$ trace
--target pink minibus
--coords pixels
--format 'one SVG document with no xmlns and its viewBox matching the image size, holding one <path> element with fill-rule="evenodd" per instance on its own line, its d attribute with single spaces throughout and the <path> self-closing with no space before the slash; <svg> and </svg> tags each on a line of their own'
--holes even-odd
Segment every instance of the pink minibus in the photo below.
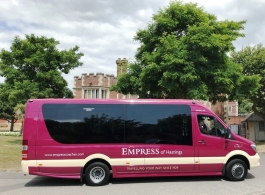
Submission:
<svg viewBox="0 0 265 195">
<path fill-rule="evenodd" d="M 233 181 L 240 181 L 245 179 L 249 169 L 259 166 L 259 156 L 256 150 L 256 145 L 251 141 L 233 133 L 222 120 L 211 111 L 197 101 L 191 100 L 145 99 L 125 100 L 103 99 L 32 99 L 27 102 L 25 115 L 22 146 L 22 172 L 26 174 L 62 178 L 85 179 L 89 185 L 97 186 L 106 184 L 111 176 L 115 178 L 142 177 L 177 176 L 225 176 Z"/>
</svg>

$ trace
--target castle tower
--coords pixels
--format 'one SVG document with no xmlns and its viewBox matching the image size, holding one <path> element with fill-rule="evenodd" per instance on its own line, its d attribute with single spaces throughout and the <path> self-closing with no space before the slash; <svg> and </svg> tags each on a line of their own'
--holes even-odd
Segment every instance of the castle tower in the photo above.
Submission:
<svg viewBox="0 0 265 195">
<path fill-rule="evenodd" d="M 116 60 L 117 70 L 117 78 L 121 73 L 125 73 L 127 68 L 128 62 L 129 61 L 125 58 L 121 59 L 122 58 L 118 58 L 118 60 Z"/>
</svg>

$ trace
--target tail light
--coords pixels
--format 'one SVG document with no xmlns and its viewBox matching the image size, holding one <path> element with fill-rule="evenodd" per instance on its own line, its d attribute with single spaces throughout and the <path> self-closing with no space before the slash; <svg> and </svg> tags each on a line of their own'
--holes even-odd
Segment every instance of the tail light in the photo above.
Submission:
<svg viewBox="0 0 265 195">
<path fill-rule="evenodd" d="M 23 140 L 22 143 L 22 160 L 28 160 L 28 140 Z"/>
</svg>

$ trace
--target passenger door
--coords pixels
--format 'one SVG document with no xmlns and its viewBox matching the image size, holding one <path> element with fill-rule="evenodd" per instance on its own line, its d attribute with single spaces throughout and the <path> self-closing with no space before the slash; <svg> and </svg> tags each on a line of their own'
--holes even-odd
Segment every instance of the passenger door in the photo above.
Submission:
<svg viewBox="0 0 265 195">
<path fill-rule="evenodd" d="M 231 145 L 231 140 L 225 139 L 225 133 L 226 129 L 214 116 L 210 115 L 197 115 L 198 123 L 193 125 L 195 130 L 196 128 L 197 132 L 197 137 L 196 135 L 197 140 L 196 145 L 197 145 L 199 160 L 199 169 L 202 171 L 211 172 L 222 171 L 224 161 L 226 156 L 232 149 L 232 148 L 228 146 Z M 200 119 L 203 119 L 206 130 L 207 131 L 202 131 L 198 124 Z"/>
</svg>

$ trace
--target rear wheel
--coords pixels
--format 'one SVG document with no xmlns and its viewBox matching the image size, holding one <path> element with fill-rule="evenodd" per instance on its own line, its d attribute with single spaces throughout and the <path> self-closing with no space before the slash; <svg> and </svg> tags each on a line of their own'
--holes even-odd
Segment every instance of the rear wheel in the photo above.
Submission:
<svg viewBox="0 0 265 195">
<path fill-rule="evenodd" d="M 248 172 L 248 169 L 245 162 L 239 159 L 234 159 L 229 162 L 226 167 L 226 175 L 230 180 L 235 181 L 240 181 L 244 180 Z"/>
<path fill-rule="evenodd" d="M 103 163 L 99 162 L 95 162 L 91 164 L 86 168 L 85 174 L 86 180 L 89 185 L 96 186 L 104 185 L 108 182 L 110 174 L 110 170 L 109 170 L 108 166 Z"/>
</svg>

